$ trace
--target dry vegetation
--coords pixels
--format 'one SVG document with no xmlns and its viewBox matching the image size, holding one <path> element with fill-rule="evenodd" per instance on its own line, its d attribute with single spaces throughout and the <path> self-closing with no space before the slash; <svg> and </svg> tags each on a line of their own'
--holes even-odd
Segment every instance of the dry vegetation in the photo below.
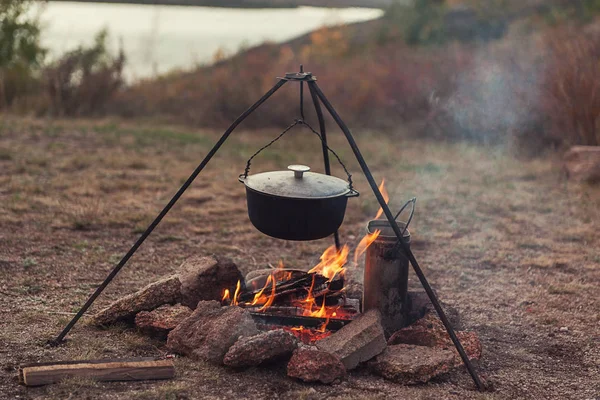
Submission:
<svg viewBox="0 0 600 400">
<path fill-rule="evenodd" d="M 58 332 L 189 174 L 220 134 L 138 122 L 134 125 L 107 121 L 88 122 L 3 119 L 0 128 L 0 309 L 0 398 L 107 398 L 115 399 L 253 398 L 308 399 L 330 398 L 515 399 L 593 399 L 600 395 L 598 326 L 600 322 L 600 255 L 600 189 L 566 182 L 552 160 L 519 161 L 498 149 L 423 140 L 406 140 L 402 131 L 387 135 L 356 129 L 357 138 L 377 179 L 386 177 L 394 209 L 413 195 L 420 198 L 412 230 L 416 255 L 441 298 L 461 311 L 463 328 L 477 330 L 483 342 L 482 374 L 494 383 L 495 392 L 477 394 L 466 372 L 459 370 L 425 386 L 407 387 L 391 384 L 358 369 L 342 386 L 308 386 L 289 380 L 280 369 L 265 369 L 236 372 L 179 358 L 176 380 L 156 383 L 97 383 L 77 380 L 42 388 L 27 389 L 16 384 L 16 366 L 32 361 L 164 354 L 163 345 L 122 326 L 102 331 L 82 323 L 75 328 L 64 346 L 47 349 L 43 343 Z M 172 271 L 188 256 L 214 254 L 232 257 L 245 272 L 284 260 L 289 267 L 309 268 L 330 240 L 290 244 L 263 236 L 248 222 L 243 186 L 236 180 L 248 156 L 261 144 L 276 135 L 275 131 L 250 132 L 241 130 L 236 133 L 94 306 L 94 310 Z M 332 145 L 351 168 L 362 196 L 350 202 L 341 238 L 354 246 L 377 207 L 341 135 L 331 131 Z M 279 169 L 292 162 L 304 162 L 320 170 L 319 143 L 300 134 L 286 137 L 254 163 L 257 170 Z M 352 279 L 360 282 L 361 266 L 350 267 Z"/>
<path fill-rule="evenodd" d="M 484 44 L 455 44 L 439 47 L 413 47 L 406 45 L 397 27 L 383 20 L 348 27 L 324 28 L 284 45 L 268 44 L 252 49 L 212 66 L 185 73 L 178 73 L 134 85 L 120 93 L 108 107 L 115 113 L 125 117 L 161 116 L 169 120 L 200 126 L 223 127 L 274 84 L 274 77 L 298 69 L 300 62 L 317 74 L 326 93 L 353 125 L 389 131 L 399 124 L 411 123 L 417 126 L 412 135 L 451 139 L 467 139 L 480 142 L 526 145 L 535 152 L 542 148 L 579 144 L 596 145 L 599 139 L 596 121 L 600 115 L 598 84 L 598 71 L 600 34 L 593 24 L 587 28 L 564 25 L 532 34 L 523 32 L 532 28 L 531 23 L 516 24 L 503 40 Z M 255 127 L 274 127 L 288 122 L 290 108 L 297 108 L 297 94 L 290 93 L 275 108 L 257 115 L 248 123 Z"/>
</svg>

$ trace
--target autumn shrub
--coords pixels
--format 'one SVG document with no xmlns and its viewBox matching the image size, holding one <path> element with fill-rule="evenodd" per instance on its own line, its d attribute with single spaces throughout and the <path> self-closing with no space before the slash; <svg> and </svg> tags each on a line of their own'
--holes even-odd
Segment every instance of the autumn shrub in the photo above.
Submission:
<svg viewBox="0 0 600 400">
<path fill-rule="evenodd" d="M 113 94 L 120 88 L 123 83 L 122 73 L 125 59 L 121 51 L 117 57 L 110 55 L 106 48 L 107 31 L 102 31 L 96 36 L 94 44 L 90 47 L 80 47 L 67 53 L 44 70 L 44 83 L 48 101 L 48 108 L 47 112 L 53 115 L 66 116 L 94 115 L 103 113 L 104 107 Z"/>
<path fill-rule="evenodd" d="M 547 35 L 545 39 L 545 67 L 541 83 L 542 97 L 542 109 L 548 120 L 547 130 L 549 134 L 559 137 L 567 143 L 571 144 L 592 145 L 600 145 L 600 137 L 598 124 L 600 115 L 600 34 L 593 32 L 582 32 L 574 29 L 565 28 L 555 30 Z"/>
<path fill-rule="evenodd" d="M 266 44 L 249 50 L 228 60 L 187 73 L 181 73 L 139 83 L 121 92 L 112 104 L 112 110 L 120 115 L 130 117 L 153 115 L 166 117 L 201 126 L 224 127 L 240 114 L 275 84 L 276 78 L 290 71 L 298 71 L 300 63 L 317 75 L 318 82 L 332 103 L 347 122 L 357 127 L 390 128 L 401 122 L 412 120 L 427 115 L 431 93 L 445 93 L 451 90 L 456 72 L 467 67 L 471 56 L 460 47 L 451 47 L 432 52 L 426 49 L 412 48 L 401 42 L 389 42 L 384 45 L 359 47 L 349 43 L 340 28 L 324 28 L 312 33 L 300 46 Z M 244 123 L 249 127 L 263 127 L 284 126 L 299 116 L 298 84 L 292 83 L 285 86 L 264 106 Z M 308 92 L 305 97 L 307 117 L 313 117 Z"/>
<path fill-rule="evenodd" d="M 34 1 L 22 0 L 0 0 L 0 110 L 9 108 L 19 96 L 27 95 L 39 89 L 39 81 L 37 80 L 46 51 L 40 46 L 40 32 L 39 20 L 27 13 Z"/>
</svg>

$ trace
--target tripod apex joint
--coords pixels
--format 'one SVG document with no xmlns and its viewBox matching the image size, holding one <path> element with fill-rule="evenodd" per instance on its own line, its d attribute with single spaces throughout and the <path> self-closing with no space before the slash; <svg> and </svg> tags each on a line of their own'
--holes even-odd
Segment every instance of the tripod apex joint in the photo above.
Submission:
<svg viewBox="0 0 600 400">
<path fill-rule="evenodd" d="M 311 72 L 291 72 L 285 74 L 285 77 L 281 78 L 277 78 L 289 81 L 315 81 L 318 79 L 314 76 L 313 76 Z"/>
</svg>

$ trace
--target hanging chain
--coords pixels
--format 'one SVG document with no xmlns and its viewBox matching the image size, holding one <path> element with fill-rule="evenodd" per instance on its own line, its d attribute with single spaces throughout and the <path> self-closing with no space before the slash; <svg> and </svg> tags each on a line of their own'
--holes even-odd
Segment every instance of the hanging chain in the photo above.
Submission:
<svg viewBox="0 0 600 400">
<path fill-rule="evenodd" d="M 347 175 L 347 177 L 349 184 L 349 189 L 354 191 L 353 186 L 352 175 L 351 175 L 346 166 L 341 160 L 337 153 L 328 146 L 320 133 L 318 132 L 311 126 L 306 122 L 302 120 L 298 120 L 299 124 L 304 125 L 316 135 L 330 152 L 334 155 L 344 170 Z"/>
<path fill-rule="evenodd" d="M 346 174 L 349 185 L 350 190 L 354 191 L 352 177 L 345 164 L 341 160 L 337 153 L 328 146 L 320 133 L 315 130 L 315 129 L 302 119 L 297 119 L 290 125 L 280 134 L 253 154 L 248 160 L 243 174 L 240 175 L 240 177 L 246 179 L 249 173 L 252 160 L 260 153 L 264 150 L 269 147 L 277 141 L 293 128 L 298 125 L 302 125 L 306 127 L 316 135 L 327 149 L 329 151 L 333 154 L 344 170 Z"/>
<path fill-rule="evenodd" d="M 240 175 L 240 177 L 247 178 L 252 160 L 261 152 L 265 149 L 269 147 L 277 141 L 287 133 L 287 132 L 300 123 L 300 120 L 294 120 L 296 121 L 289 126 L 279 135 L 267 144 L 254 153 L 248 160 L 243 174 Z"/>
</svg>

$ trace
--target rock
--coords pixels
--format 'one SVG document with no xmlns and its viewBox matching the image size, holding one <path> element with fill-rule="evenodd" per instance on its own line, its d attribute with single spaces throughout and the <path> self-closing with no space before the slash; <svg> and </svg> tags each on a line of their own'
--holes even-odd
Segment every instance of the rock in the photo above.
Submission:
<svg viewBox="0 0 600 400">
<path fill-rule="evenodd" d="M 247 367 L 254 366 L 277 359 L 288 358 L 298 346 L 299 342 L 297 338 L 292 334 L 281 329 L 264 332 L 254 336 L 240 338 L 229 350 L 225 356 L 223 362 L 225 365 L 233 367 Z"/>
<path fill-rule="evenodd" d="M 287 366 L 287 375 L 291 377 L 299 379 L 306 382 L 319 382 L 329 384 L 345 378 L 346 374 L 346 370 L 340 359 L 336 355 L 319 350 L 315 347 L 311 346 L 304 346 L 295 350 Z"/>
<path fill-rule="evenodd" d="M 316 346 L 321 350 L 334 354 L 340 358 L 347 370 L 355 369 L 359 363 L 366 361 L 381 353 L 386 348 L 386 341 L 381 321 L 379 310 L 372 309 L 361 315 L 353 321 L 331 335 L 317 342 Z"/>
<path fill-rule="evenodd" d="M 406 344 L 400 344 L 398 345 L 388 346 L 384 352 L 368 363 L 369 368 L 375 373 L 387 379 L 400 384 L 408 384 L 425 383 L 434 377 L 450 370 L 454 365 L 454 356 L 451 350 Z"/>
<path fill-rule="evenodd" d="M 455 357 L 455 365 L 461 365 L 462 361 L 440 319 L 432 313 L 428 313 L 421 319 L 411 325 L 396 332 L 392 335 L 388 341 L 388 345 L 407 344 L 421 346 L 434 347 L 452 350 Z M 470 359 L 478 359 L 481 357 L 482 349 L 481 343 L 476 333 L 467 331 L 457 331 L 456 334 L 458 338 Z"/>
<path fill-rule="evenodd" d="M 580 182 L 596 183 L 600 183 L 600 146 L 574 146 L 563 156 L 564 168 L 569 179 Z"/>
<path fill-rule="evenodd" d="M 394 333 L 389 339 L 387 345 L 408 344 L 433 347 L 442 344 L 446 344 L 450 339 L 440 319 L 435 315 L 431 313 L 427 313 L 424 317 L 418 320 L 412 324 Z"/>
<path fill-rule="evenodd" d="M 161 338 L 166 338 L 168 333 L 178 325 L 185 319 L 191 315 L 192 311 L 189 307 L 179 304 L 174 305 L 163 305 L 151 311 L 140 311 L 135 317 L 135 325 L 144 333 Z"/>
<path fill-rule="evenodd" d="M 174 275 L 162 279 L 147 286 L 137 292 L 122 298 L 118 300 L 96 314 L 92 319 L 92 323 L 99 326 L 104 326 L 120 322 L 133 322 L 136 314 L 141 311 L 149 311 L 165 304 L 174 304 L 179 302 L 181 298 L 181 284 L 178 277 Z"/>
<path fill-rule="evenodd" d="M 431 313 L 437 316 L 437 314 L 426 292 L 422 290 L 417 291 L 407 291 L 407 301 L 409 312 L 407 320 L 412 323 L 424 317 L 426 314 Z M 454 328 L 455 329 L 460 329 L 460 317 L 458 311 L 453 307 L 442 302 L 442 306 L 448 319 Z"/>
<path fill-rule="evenodd" d="M 169 333 L 167 341 L 167 348 L 171 351 L 198 359 L 220 364 L 231 346 L 242 336 L 249 337 L 259 333 L 253 320 L 248 312 L 239 307 L 233 306 L 222 307 L 218 301 L 200 301 L 193 313 Z"/>
<path fill-rule="evenodd" d="M 214 257 L 193 257 L 185 261 L 180 267 L 180 274 L 179 276 L 181 283 L 182 304 L 194 309 L 199 301 L 206 300 L 221 300 L 225 288 L 229 289 L 232 293 L 238 281 L 243 279 L 242 275 L 235 264 L 231 261 L 226 259 L 218 259 Z"/>
</svg>

